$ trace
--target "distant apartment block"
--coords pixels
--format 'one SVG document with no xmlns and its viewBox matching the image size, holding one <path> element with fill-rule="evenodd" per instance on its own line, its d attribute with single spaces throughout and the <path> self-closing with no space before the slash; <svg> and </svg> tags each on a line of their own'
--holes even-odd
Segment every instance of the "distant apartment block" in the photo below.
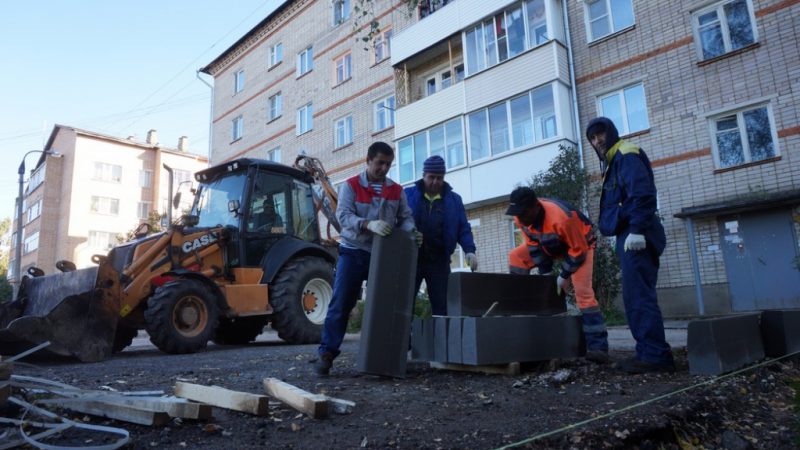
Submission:
<svg viewBox="0 0 800 450">
<path fill-rule="evenodd" d="M 623 137 L 641 146 L 652 161 L 659 198 L 659 212 L 669 238 L 659 274 L 659 302 L 666 315 L 716 314 L 737 311 L 800 306 L 800 156 L 800 35 L 800 1 L 733 0 L 675 2 L 619 0 L 567 1 L 575 69 L 581 128 L 594 116 L 604 115 L 615 121 Z M 592 174 L 599 175 L 598 159 L 582 132 L 580 137 L 587 168 Z"/>
<path fill-rule="evenodd" d="M 168 175 L 163 165 L 174 168 L 174 183 L 176 187 L 182 182 L 192 180 L 195 172 L 208 166 L 207 157 L 186 152 L 184 137 L 176 149 L 159 144 L 155 130 L 150 131 L 146 142 L 114 137 L 62 125 L 56 124 L 44 149 L 59 153 L 58 157 L 43 155 L 29 173 L 23 197 L 23 231 L 22 274 L 31 266 L 39 267 L 47 273 L 54 273 L 57 260 L 70 260 L 80 268 L 92 265 L 91 258 L 93 254 L 106 254 L 111 247 L 117 244 L 117 237 L 125 234 L 146 220 L 152 211 L 165 213 L 172 203 L 168 198 Z M 9 267 L 9 280 L 18 280 L 18 274 L 13 273 L 17 256 L 14 252 L 17 235 L 12 235 L 12 248 Z M 174 211 L 175 218 L 188 205 L 184 205 Z M 13 230 L 18 225 L 14 217 Z"/>
</svg>

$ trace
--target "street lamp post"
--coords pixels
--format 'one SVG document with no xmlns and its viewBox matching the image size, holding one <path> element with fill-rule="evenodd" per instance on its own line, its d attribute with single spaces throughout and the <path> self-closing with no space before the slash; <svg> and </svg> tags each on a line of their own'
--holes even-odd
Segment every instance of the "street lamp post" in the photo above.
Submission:
<svg viewBox="0 0 800 450">
<path fill-rule="evenodd" d="M 30 150 L 23 157 L 18 170 L 19 177 L 18 182 L 17 218 L 15 256 L 15 279 L 17 282 L 17 287 L 21 281 L 21 276 L 22 242 L 23 218 L 22 219 L 23 209 L 23 192 L 25 168 L 25 159 L 29 154 L 36 153 L 42 153 L 46 155 L 60 156 L 60 153 L 50 150 Z"/>
</svg>

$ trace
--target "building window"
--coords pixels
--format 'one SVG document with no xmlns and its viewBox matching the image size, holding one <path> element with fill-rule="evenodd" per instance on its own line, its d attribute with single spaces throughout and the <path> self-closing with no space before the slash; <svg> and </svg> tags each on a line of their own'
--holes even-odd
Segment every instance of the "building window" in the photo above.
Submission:
<svg viewBox="0 0 800 450">
<path fill-rule="evenodd" d="M 585 12 L 587 33 L 589 42 L 593 41 L 631 26 L 634 24 L 634 17 L 632 4 L 632 0 L 596 0 L 592 1 L 588 1 L 584 4 Z"/>
<path fill-rule="evenodd" d="M 152 202 L 138 202 L 138 218 L 141 220 L 148 220 L 152 209 Z"/>
<path fill-rule="evenodd" d="M 91 200 L 90 212 L 95 213 L 109 215 L 118 215 L 119 211 L 119 199 L 107 197 L 93 196 L 92 195 Z"/>
<path fill-rule="evenodd" d="M 622 135 L 638 132 L 649 128 L 646 99 L 643 85 L 640 83 L 599 97 L 598 100 L 598 109 L 599 115 L 604 116 L 612 120 Z"/>
<path fill-rule="evenodd" d="M 390 96 L 382 99 L 374 104 L 374 129 L 376 132 L 394 126 L 395 122 L 395 95 Z"/>
<path fill-rule="evenodd" d="M 711 121 L 711 126 L 714 136 L 713 142 L 716 162 L 719 168 L 726 168 L 763 160 L 777 156 L 778 152 L 770 112 L 767 105 L 762 105 L 757 107 L 742 110 L 715 117 Z"/>
<path fill-rule="evenodd" d="M 531 0 L 518 3 L 473 27 L 465 32 L 463 36 L 466 50 L 467 72 L 471 75 L 515 56 L 548 40 L 548 32 L 544 0 Z"/>
<path fill-rule="evenodd" d="M 752 6 L 748 0 L 733 0 L 721 2 L 693 13 L 693 26 L 699 54 L 702 60 L 710 59 L 752 44 L 756 41 L 756 30 L 754 17 L 752 11 Z"/>
<path fill-rule="evenodd" d="M 273 67 L 282 62 L 283 58 L 283 54 L 282 43 L 278 43 L 270 47 L 269 52 L 269 67 Z"/>
<path fill-rule="evenodd" d="M 27 193 L 33 192 L 33 191 L 44 182 L 45 166 L 41 165 L 34 170 L 28 181 Z"/>
<path fill-rule="evenodd" d="M 352 116 L 348 116 L 336 120 L 334 126 L 334 135 L 335 144 L 334 148 L 340 148 L 353 142 L 353 127 Z"/>
<path fill-rule="evenodd" d="M 558 134 L 552 86 L 547 85 L 506 101 L 468 114 L 469 136 L 469 143 L 471 160 L 475 161 L 501 154 L 510 150 L 528 147 L 537 142 L 554 137 Z"/>
<path fill-rule="evenodd" d="M 297 110 L 297 121 L 296 134 L 301 135 L 313 129 L 313 107 L 312 103 L 308 103 L 308 104 L 302 107 Z"/>
<path fill-rule="evenodd" d="M 176 187 L 182 183 L 187 182 L 191 182 L 192 178 L 192 172 L 187 170 L 177 169 L 173 169 L 173 182 Z"/>
<path fill-rule="evenodd" d="M 242 91 L 244 87 L 244 70 L 240 70 L 235 73 L 234 78 L 234 94 L 235 94 Z"/>
<path fill-rule="evenodd" d="M 122 167 L 123 166 L 99 162 L 94 162 L 94 173 L 93 178 L 94 180 L 110 182 L 121 183 L 121 177 Z"/>
<path fill-rule="evenodd" d="M 236 141 L 242 138 L 243 134 L 243 116 L 240 115 L 232 120 L 232 142 Z"/>
<path fill-rule="evenodd" d="M 458 82 L 463 81 L 464 77 L 464 64 L 457 64 L 451 71 L 449 68 L 438 73 L 429 78 L 426 82 L 426 97 L 447 88 Z"/>
<path fill-rule="evenodd" d="M 23 254 L 27 254 L 38 249 L 39 241 L 39 232 L 37 231 L 26 237 L 23 242 Z"/>
<path fill-rule="evenodd" d="M 115 245 L 116 241 L 116 234 L 111 232 L 99 231 L 89 231 L 88 242 L 89 247 L 96 249 L 109 250 Z"/>
<path fill-rule="evenodd" d="M 278 118 L 282 115 L 282 93 L 278 91 L 278 93 L 270 97 L 269 98 L 269 119 L 270 121 L 274 120 Z"/>
<path fill-rule="evenodd" d="M 281 149 L 279 146 L 268 151 L 267 158 L 268 160 L 279 163 L 281 162 Z"/>
<path fill-rule="evenodd" d="M 350 15 L 350 0 L 332 0 L 333 16 L 333 26 L 339 25 L 348 19 Z"/>
<path fill-rule="evenodd" d="M 336 59 L 334 63 L 335 67 L 335 84 L 339 84 L 351 78 L 352 68 L 352 56 L 350 52 Z"/>
<path fill-rule="evenodd" d="M 313 68 L 313 47 L 310 46 L 298 54 L 297 63 L 297 76 L 300 76 L 312 70 Z"/>
<path fill-rule="evenodd" d="M 391 29 L 385 30 L 376 37 L 374 43 L 374 62 L 377 63 L 391 56 L 391 39 L 393 33 Z"/>
<path fill-rule="evenodd" d="M 153 171 L 149 170 L 140 170 L 139 175 L 139 186 L 143 188 L 151 188 L 153 181 Z"/>
<path fill-rule="evenodd" d="M 32 204 L 27 210 L 26 224 L 29 223 L 37 218 L 41 215 L 42 203 L 42 199 L 39 200 Z"/>
<path fill-rule="evenodd" d="M 457 118 L 400 140 L 397 146 L 398 159 L 396 175 L 399 183 L 407 183 L 422 177 L 423 161 L 430 156 L 438 155 L 444 158 L 447 168 L 463 166 L 465 162 L 464 153 L 464 142 L 461 118 Z"/>
</svg>

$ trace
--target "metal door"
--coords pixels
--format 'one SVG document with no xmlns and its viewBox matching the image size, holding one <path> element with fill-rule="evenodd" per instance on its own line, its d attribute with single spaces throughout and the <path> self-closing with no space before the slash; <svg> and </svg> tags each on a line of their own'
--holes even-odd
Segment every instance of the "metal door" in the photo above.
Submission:
<svg viewBox="0 0 800 450">
<path fill-rule="evenodd" d="M 790 210 L 771 210 L 754 213 L 718 217 L 724 259 L 729 285 L 732 310 L 739 311 L 800 307 L 800 273 L 793 262 L 798 255 L 797 243 Z"/>
</svg>

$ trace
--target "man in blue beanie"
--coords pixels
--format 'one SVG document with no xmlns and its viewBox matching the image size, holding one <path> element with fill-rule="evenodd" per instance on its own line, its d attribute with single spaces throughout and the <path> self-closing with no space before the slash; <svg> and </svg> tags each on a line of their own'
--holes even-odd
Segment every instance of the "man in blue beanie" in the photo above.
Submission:
<svg viewBox="0 0 800 450">
<path fill-rule="evenodd" d="M 424 161 L 422 178 L 413 185 L 404 189 L 418 231 L 422 233 L 423 239 L 418 258 L 415 292 L 418 292 L 423 279 L 425 280 L 433 315 L 447 315 L 447 284 L 450 271 L 450 260 L 457 244 L 461 245 L 467 263 L 473 271 L 477 270 L 476 250 L 470 225 L 467 219 L 462 199 L 444 180 L 446 169 L 445 160 L 440 156 L 434 155 Z"/>
</svg>

